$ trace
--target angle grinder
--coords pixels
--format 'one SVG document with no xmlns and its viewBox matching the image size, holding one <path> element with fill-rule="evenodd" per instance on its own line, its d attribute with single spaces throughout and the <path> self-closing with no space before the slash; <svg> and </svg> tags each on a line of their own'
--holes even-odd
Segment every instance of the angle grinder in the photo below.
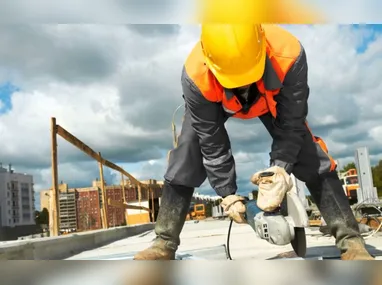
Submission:
<svg viewBox="0 0 382 285">
<path fill-rule="evenodd" d="M 307 245 L 306 242 L 305 228 L 309 226 L 309 219 L 306 211 L 302 203 L 297 194 L 292 191 L 286 193 L 283 204 L 279 208 L 272 212 L 263 212 L 257 205 L 257 200 L 248 200 L 245 202 L 246 210 L 246 219 L 248 223 L 253 229 L 259 238 L 263 239 L 272 244 L 281 246 L 291 244 L 298 257 L 305 257 Z"/>
</svg>

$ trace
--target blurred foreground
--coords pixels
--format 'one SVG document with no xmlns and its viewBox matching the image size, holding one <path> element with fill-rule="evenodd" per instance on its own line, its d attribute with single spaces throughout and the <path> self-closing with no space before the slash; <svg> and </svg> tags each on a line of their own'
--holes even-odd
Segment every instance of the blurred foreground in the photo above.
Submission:
<svg viewBox="0 0 382 285">
<path fill-rule="evenodd" d="M 162 263 L 158 262 L 146 262 L 142 263 L 130 261 L 108 262 L 95 262 L 89 261 L 83 262 L 75 261 L 70 263 L 59 261 L 48 262 L 18 261 L 5 263 L 0 271 L 2 278 L 1 285 L 17 285 L 22 284 L 35 285 L 59 285 L 63 284 L 80 285 L 86 284 L 99 285 L 103 284 L 118 285 L 187 285 L 196 284 L 205 285 L 209 284 L 230 285 L 236 283 L 244 285 L 250 285 L 259 283 L 264 284 L 291 285 L 297 282 L 308 285 L 328 284 L 345 285 L 381 285 L 382 275 L 377 263 L 371 264 L 355 262 L 351 263 L 314 263 L 310 262 L 298 263 L 287 263 L 280 261 L 266 264 L 260 261 L 240 261 L 235 263 L 198 261 Z"/>
<path fill-rule="evenodd" d="M 246 285 L 260 283 L 283 285 L 293 285 L 297 282 L 308 285 L 312 284 L 360 285 L 381 285 L 382 274 L 378 267 L 378 262 L 373 264 L 357 262 L 347 263 L 321 262 L 287 263 L 282 258 L 292 250 L 291 246 L 275 246 L 259 239 L 248 225 L 242 225 L 234 224 L 231 234 L 230 249 L 232 258 L 237 262 L 226 263 L 225 247 L 229 222 L 221 220 L 206 220 L 197 222 L 191 221 L 187 222 L 181 235 L 182 241 L 178 254 L 188 253 L 203 260 L 185 260 L 181 262 L 176 261 L 167 263 L 151 261 L 145 262 L 135 262 L 131 260 L 133 254 L 149 245 L 155 236 L 153 231 L 129 237 L 99 248 L 82 252 L 69 258 L 71 262 L 57 261 L 9 261 L 0 268 L 1 280 L 1 285 L 51 285 L 69 284 L 74 285 L 80 284 L 105 285 L 162 285 L 172 284 L 176 285 L 207 284 L 231 285 L 235 283 Z M 308 246 L 307 259 L 321 256 L 336 259 L 339 253 L 334 246 L 334 238 L 321 235 L 317 228 L 309 228 L 307 232 L 307 240 Z M 381 234 L 377 233 L 366 239 L 368 248 L 372 254 L 381 256 L 382 242 Z M 274 262 L 265 264 L 263 260 L 275 258 Z"/>
</svg>

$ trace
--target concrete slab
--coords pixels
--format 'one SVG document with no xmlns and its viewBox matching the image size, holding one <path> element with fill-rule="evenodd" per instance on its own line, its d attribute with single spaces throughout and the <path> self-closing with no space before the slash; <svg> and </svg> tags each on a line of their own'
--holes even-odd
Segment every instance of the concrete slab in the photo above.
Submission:
<svg viewBox="0 0 382 285">
<path fill-rule="evenodd" d="M 186 222 L 181 235 L 181 244 L 178 251 L 178 259 L 191 259 L 194 257 L 199 257 L 205 259 L 213 259 L 223 260 L 227 259 L 225 249 L 229 224 L 229 221 L 213 220 L 205 220 L 198 223 L 191 221 Z M 280 258 L 291 258 L 290 253 L 294 251 L 290 245 L 284 246 L 276 246 L 258 238 L 253 231 L 248 225 L 239 225 L 234 223 L 231 231 L 230 250 L 232 259 L 249 259 L 262 260 Z M 151 244 L 155 236 L 154 231 L 149 231 L 139 235 L 130 237 L 117 241 L 105 246 L 92 250 L 86 251 L 71 257 L 67 260 L 103 260 L 132 259 L 135 252 L 142 250 Z M 324 237 L 316 228 L 306 228 L 308 249 L 306 259 L 338 258 L 339 252 L 334 245 L 334 237 Z M 378 233 L 366 240 L 368 248 L 373 255 L 382 255 L 382 234 Z"/>
</svg>

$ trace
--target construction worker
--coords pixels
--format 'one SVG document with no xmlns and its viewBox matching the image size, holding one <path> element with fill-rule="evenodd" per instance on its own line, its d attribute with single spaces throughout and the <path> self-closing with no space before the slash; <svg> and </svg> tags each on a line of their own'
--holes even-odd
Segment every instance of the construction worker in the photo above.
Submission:
<svg viewBox="0 0 382 285">
<path fill-rule="evenodd" d="M 183 124 L 177 147 L 170 152 L 160 209 L 155 227 L 157 237 L 151 246 L 135 255 L 134 260 L 174 259 L 180 242 L 180 236 L 195 187 L 200 187 L 207 177 L 211 186 L 223 199 L 222 205 L 229 216 L 238 223 L 246 223 L 243 215 L 245 208 L 237 191 L 235 161 L 231 151 L 230 140 L 224 125 L 228 118 L 248 119 L 259 118 L 272 138 L 269 169 L 264 172 L 275 174 L 267 181 L 262 181 L 261 172 L 256 172 L 251 181 L 259 186 L 259 192 L 270 193 L 273 189 L 276 196 L 290 189 L 292 183 L 289 175 L 293 173 L 297 178 L 305 183 L 322 215 L 336 240 L 336 245 L 341 252 L 341 260 L 372 260 L 373 258 L 367 251 L 356 220 L 345 195 L 336 171 L 336 164 L 329 154 L 324 141 L 311 133 L 307 123 L 309 89 L 307 57 L 304 48 L 297 38 L 277 25 L 251 25 L 207 24 L 202 26 L 200 40 L 193 48 L 184 65 L 181 78 L 185 108 Z M 245 125 L 239 130 L 243 135 L 251 130 L 250 125 Z"/>
</svg>

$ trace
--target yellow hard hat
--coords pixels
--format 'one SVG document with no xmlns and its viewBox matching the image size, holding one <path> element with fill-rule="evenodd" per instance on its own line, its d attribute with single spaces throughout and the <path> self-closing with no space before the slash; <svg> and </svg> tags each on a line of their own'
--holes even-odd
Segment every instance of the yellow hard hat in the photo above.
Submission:
<svg viewBox="0 0 382 285">
<path fill-rule="evenodd" d="M 264 32 L 261 25 L 241 24 L 203 24 L 201 30 L 201 42 L 207 67 L 208 67 L 222 86 L 226 88 L 234 88 L 244 86 L 258 81 L 263 75 L 265 66 L 266 46 L 266 42 Z"/>
</svg>

